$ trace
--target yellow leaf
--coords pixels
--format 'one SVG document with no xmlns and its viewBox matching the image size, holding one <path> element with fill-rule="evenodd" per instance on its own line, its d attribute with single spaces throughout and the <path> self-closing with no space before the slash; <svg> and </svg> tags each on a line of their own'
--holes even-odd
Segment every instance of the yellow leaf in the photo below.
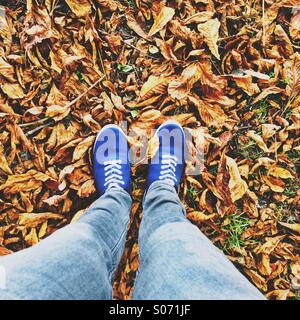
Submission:
<svg viewBox="0 0 300 320">
<path fill-rule="evenodd" d="M 25 236 L 25 241 L 28 246 L 32 246 L 38 243 L 39 241 L 36 230 L 35 228 L 32 228 L 30 232 L 30 233 Z"/>
<path fill-rule="evenodd" d="M 240 173 L 238 169 L 238 167 L 234 159 L 230 158 L 231 157 L 226 156 L 226 165 L 228 169 L 230 177 L 229 183 L 229 187 L 232 201 L 234 202 L 238 200 L 243 197 L 243 195 L 247 192 L 248 188 L 247 183 L 242 179 L 241 178 Z"/>
<path fill-rule="evenodd" d="M 45 221 L 42 225 L 39 231 L 38 236 L 39 239 L 42 239 L 46 234 L 47 229 L 48 225 L 48 221 Z"/>
<path fill-rule="evenodd" d="M 248 137 L 254 140 L 261 149 L 265 152 L 269 152 L 269 150 L 262 138 L 262 137 L 257 134 L 256 134 L 254 130 L 251 130 L 247 132 L 247 137 Z"/>
<path fill-rule="evenodd" d="M 272 191 L 282 193 L 280 192 L 284 192 L 285 183 L 281 180 L 281 179 L 270 176 L 262 175 L 262 180 L 270 187 Z"/>
<path fill-rule="evenodd" d="M 298 224 L 294 223 L 296 224 L 283 223 L 285 222 L 280 222 L 278 223 L 285 227 L 289 229 L 298 233 L 300 233 L 300 226 L 299 222 Z"/>
<path fill-rule="evenodd" d="M 280 126 L 279 126 L 272 124 L 262 124 L 262 137 L 265 139 L 267 139 L 273 136 L 276 132 L 276 131 L 280 129 Z"/>
<path fill-rule="evenodd" d="M 8 63 L 1 57 L 0 58 L 0 74 L 11 82 L 15 82 L 14 74 L 14 70 L 13 66 Z"/>
<path fill-rule="evenodd" d="M 88 15 L 90 12 L 91 14 L 91 8 L 92 10 L 91 4 L 89 0 L 66 0 L 67 3 L 72 11 L 76 16 L 81 17 Z"/>
<path fill-rule="evenodd" d="M 157 152 L 159 148 L 159 139 L 157 135 L 154 135 L 150 140 L 148 144 L 148 148 L 147 153 L 149 159 L 150 157 L 150 159 L 154 157 L 154 156 Z"/>
<path fill-rule="evenodd" d="M 1 87 L 3 91 L 9 98 L 14 99 L 21 99 L 25 97 L 25 95 L 21 86 L 17 83 L 14 84 L 6 83 L 1 86 Z"/>
<path fill-rule="evenodd" d="M 294 178 L 292 174 L 286 169 L 277 166 L 273 166 L 268 170 L 268 174 L 273 176 L 277 178 L 288 179 L 292 179 Z"/>
<path fill-rule="evenodd" d="M 141 88 L 140 95 L 141 98 L 146 99 L 150 98 L 152 95 L 157 94 L 161 94 L 165 92 L 167 87 L 169 78 L 167 78 L 163 76 L 153 76 L 151 75 Z"/>
<path fill-rule="evenodd" d="M 73 154 L 73 158 L 72 162 L 75 162 L 79 160 L 84 157 L 84 156 L 87 152 L 89 148 L 93 145 L 95 138 L 92 136 L 90 136 L 88 137 L 77 145 L 75 149 Z"/>
<path fill-rule="evenodd" d="M 154 21 L 154 23 L 151 28 L 148 35 L 151 36 L 152 36 L 163 28 L 173 17 L 175 13 L 175 11 L 173 8 L 167 7 L 163 7 L 162 9 L 156 17 Z"/>
<path fill-rule="evenodd" d="M 213 55 L 219 60 L 220 60 L 220 56 L 219 54 L 217 42 L 219 37 L 219 33 L 220 23 L 219 19 L 215 18 L 217 19 L 212 19 L 207 21 L 206 23 L 200 24 L 198 25 L 198 29 L 200 33 L 204 36 L 204 39 L 210 50 Z"/>
<path fill-rule="evenodd" d="M 59 214 L 57 214 L 50 212 L 46 212 L 42 213 L 28 213 L 20 214 L 18 223 L 20 224 L 18 225 L 23 225 L 27 227 L 34 228 L 41 224 L 50 219 L 56 220 L 60 220 L 64 219 L 64 216 Z"/>
<path fill-rule="evenodd" d="M 70 111 L 70 109 L 69 107 L 65 107 L 57 105 L 53 105 L 49 107 L 48 107 L 46 111 L 46 116 L 49 117 L 53 118 L 59 116 L 61 117 L 62 116 L 64 117 L 68 115 Z"/>
</svg>

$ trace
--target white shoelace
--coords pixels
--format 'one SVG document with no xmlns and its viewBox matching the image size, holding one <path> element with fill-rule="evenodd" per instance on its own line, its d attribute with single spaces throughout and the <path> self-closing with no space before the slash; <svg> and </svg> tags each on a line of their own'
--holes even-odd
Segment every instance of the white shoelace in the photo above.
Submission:
<svg viewBox="0 0 300 320">
<path fill-rule="evenodd" d="M 107 191 L 113 189 L 121 189 L 120 184 L 123 185 L 126 183 L 123 180 L 121 166 L 121 160 L 110 160 L 104 162 L 105 180 L 104 187 L 108 186 L 107 187 Z"/>
<path fill-rule="evenodd" d="M 160 180 L 164 180 L 167 183 L 173 186 L 176 184 L 177 180 L 175 172 L 176 172 L 176 167 L 178 160 L 175 156 L 169 155 L 162 155 L 162 164 L 159 178 Z"/>
</svg>

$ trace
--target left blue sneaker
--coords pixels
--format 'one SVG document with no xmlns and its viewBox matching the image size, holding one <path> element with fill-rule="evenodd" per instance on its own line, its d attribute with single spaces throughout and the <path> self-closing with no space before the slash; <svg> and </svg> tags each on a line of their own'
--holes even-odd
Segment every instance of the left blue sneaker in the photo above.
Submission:
<svg viewBox="0 0 300 320">
<path fill-rule="evenodd" d="M 93 151 L 93 163 L 94 175 L 97 189 L 101 196 L 103 194 L 107 191 L 114 189 L 123 189 L 130 193 L 131 191 L 131 170 L 129 158 L 129 146 L 125 135 L 121 128 L 116 125 L 107 125 L 101 129 L 96 138 Z"/>
</svg>

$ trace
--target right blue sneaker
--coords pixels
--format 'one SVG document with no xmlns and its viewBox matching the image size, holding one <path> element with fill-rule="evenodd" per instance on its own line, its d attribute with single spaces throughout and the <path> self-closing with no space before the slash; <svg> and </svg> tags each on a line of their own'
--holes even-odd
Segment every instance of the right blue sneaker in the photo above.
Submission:
<svg viewBox="0 0 300 320">
<path fill-rule="evenodd" d="M 160 181 L 173 186 L 177 189 L 183 174 L 185 161 L 185 155 L 184 157 L 185 147 L 185 134 L 183 129 L 179 123 L 173 120 L 169 120 L 160 126 L 155 133 L 159 139 L 159 148 L 156 154 L 151 160 L 149 167 L 148 182 L 148 188 L 154 181 Z"/>
</svg>

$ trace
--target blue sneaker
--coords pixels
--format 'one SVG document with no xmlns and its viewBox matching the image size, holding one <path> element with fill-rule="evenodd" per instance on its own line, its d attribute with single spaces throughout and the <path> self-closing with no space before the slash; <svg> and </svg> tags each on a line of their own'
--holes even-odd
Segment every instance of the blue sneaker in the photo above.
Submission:
<svg viewBox="0 0 300 320">
<path fill-rule="evenodd" d="M 160 181 L 168 184 L 178 188 L 181 179 L 183 174 L 185 160 L 184 156 L 185 144 L 185 135 L 183 129 L 180 124 L 175 121 L 170 120 L 161 125 L 157 130 L 155 134 L 158 135 L 159 141 L 159 148 L 156 154 L 151 160 L 149 168 L 148 181 L 148 188 L 154 181 Z"/>
<path fill-rule="evenodd" d="M 101 196 L 103 194 L 107 191 L 114 189 L 125 189 L 129 194 L 131 190 L 131 170 L 129 158 L 129 149 L 126 137 L 123 131 L 117 125 L 107 125 L 101 129 L 96 138 L 93 151 L 93 163 L 94 175 L 97 189 Z"/>
</svg>

